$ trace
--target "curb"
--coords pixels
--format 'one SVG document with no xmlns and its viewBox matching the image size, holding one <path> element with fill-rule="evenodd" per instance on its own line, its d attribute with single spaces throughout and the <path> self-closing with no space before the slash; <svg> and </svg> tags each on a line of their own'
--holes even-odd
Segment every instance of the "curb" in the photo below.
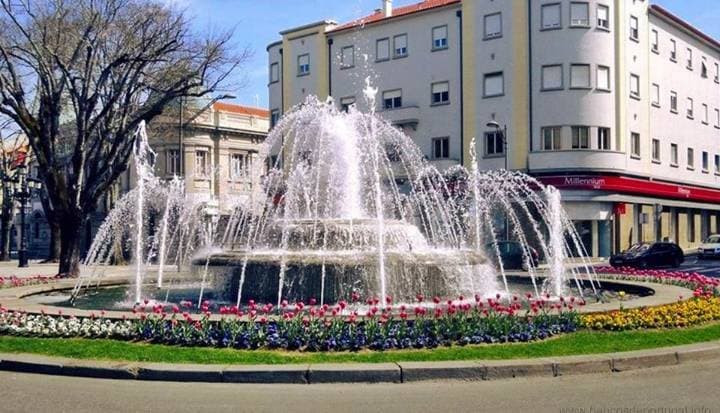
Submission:
<svg viewBox="0 0 720 413">
<path fill-rule="evenodd" d="M 432 362 L 410 362 L 375 364 L 336 364 L 264 366 L 180 365 L 149 363 L 96 362 L 28 355 L 0 354 L 0 371 L 105 379 L 182 382 L 279 384 L 366 383 L 407 383 L 427 381 L 480 381 L 543 377 L 549 378 L 585 374 L 607 374 L 720 359 L 720 341 L 679 347 L 622 353 L 584 356 L 574 356 L 552 359 L 502 361 Z"/>
</svg>

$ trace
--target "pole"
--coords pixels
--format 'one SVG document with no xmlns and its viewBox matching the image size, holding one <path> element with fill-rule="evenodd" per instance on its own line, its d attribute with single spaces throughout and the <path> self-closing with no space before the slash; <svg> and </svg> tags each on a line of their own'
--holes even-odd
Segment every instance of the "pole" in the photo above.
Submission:
<svg viewBox="0 0 720 413">
<path fill-rule="evenodd" d="M 179 126 L 179 144 L 178 153 L 179 171 L 178 175 L 182 178 L 184 178 L 184 104 L 185 98 L 181 96 L 180 101 Z"/>
<path fill-rule="evenodd" d="M 504 149 L 505 171 L 508 171 L 508 150 L 507 129 L 507 125 L 504 125 L 502 137 L 503 141 Z M 510 230 L 509 226 L 510 224 L 508 214 L 506 210 L 505 217 L 505 240 L 508 241 L 510 240 Z"/>
<path fill-rule="evenodd" d="M 28 267 L 27 246 L 26 221 L 26 207 L 28 199 L 28 187 L 24 169 L 21 165 L 19 168 L 20 191 L 19 195 L 21 208 L 20 213 L 21 226 L 20 231 L 20 242 L 18 254 L 19 263 L 18 268 L 24 268 Z"/>
</svg>

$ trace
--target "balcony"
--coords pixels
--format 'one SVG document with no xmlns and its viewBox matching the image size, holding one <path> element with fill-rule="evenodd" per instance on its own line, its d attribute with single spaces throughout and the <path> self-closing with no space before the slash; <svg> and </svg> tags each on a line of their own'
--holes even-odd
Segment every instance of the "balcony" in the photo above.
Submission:
<svg viewBox="0 0 720 413">
<path fill-rule="evenodd" d="M 529 168 L 531 172 L 580 171 L 623 171 L 627 168 L 626 161 L 626 154 L 622 152 L 597 150 L 567 150 L 563 151 L 538 151 L 529 153 Z"/>
<path fill-rule="evenodd" d="M 408 105 L 393 109 L 385 109 L 379 112 L 379 115 L 384 119 L 396 126 L 406 127 L 410 127 L 414 130 L 416 130 L 420 117 L 420 110 L 419 106 L 413 105 Z"/>
</svg>

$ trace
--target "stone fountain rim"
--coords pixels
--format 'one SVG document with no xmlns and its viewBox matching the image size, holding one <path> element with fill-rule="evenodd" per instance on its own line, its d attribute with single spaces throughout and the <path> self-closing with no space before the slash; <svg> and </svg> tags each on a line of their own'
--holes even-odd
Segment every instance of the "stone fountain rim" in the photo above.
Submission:
<svg viewBox="0 0 720 413">
<path fill-rule="evenodd" d="M 0 302 L 8 311 L 22 311 L 32 314 L 48 314 L 55 315 L 61 312 L 63 316 L 89 317 L 98 316 L 103 309 L 85 310 L 28 302 L 26 298 L 32 296 L 51 292 L 71 290 L 76 285 L 77 279 L 69 279 L 44 284 L 2 289 L 0 291 Z M 684 302 L 693 298 L 692 290 L 687 288 L 669 284 L 623 280 L 611 278 L 604 278 L 600 275 L 595 281 L 635 286 L 652 290 L 654 294 L 646 297 L 642 297 L 623 303 L 622 308 L 627 309 L 658 306 L 678 302 L 681 295 Z M 134 277 L 124 276 L 111 276 L 100 280 L 96 280 L 93 284 L 104 288 L 131 284 Z M 589 314 L 610 311 L 619 309 L 619 305 L 597 303 L 576 308 L 577 312 L 583 314 Z M 141 315 L 126 311 L 106 310 L 103 318 L 114 320 L 131 319 L 139 319 Z M 219 314 L 214 314 L 209 318 L 215 322 L 223 317 Z M 194 317 L 201 317 L 195 313 Z"/>
</svg>

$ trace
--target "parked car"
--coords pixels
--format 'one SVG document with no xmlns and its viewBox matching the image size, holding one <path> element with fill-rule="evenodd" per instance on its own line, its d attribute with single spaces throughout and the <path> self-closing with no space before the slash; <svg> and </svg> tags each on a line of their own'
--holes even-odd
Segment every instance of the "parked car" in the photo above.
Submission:
<svg viewBox="0 0 720 413">
<path fill-rule="evenodd" d="M 502 263 L 504 269 L 527 270 L 527 265 L 523 251 L 522 245 L 516 241 L 498 241 L 497 245 Z M 539 263 L 539 254 L 534 248 L 528 247 L 530 251 L 530 258 L 533 267 L 537 267 Z M 497 265 L 497 259 L 493 253 L 495 250 L 494 244 L 489 244 L 485 247 Z"/>
<path fill-rule="evenodd" d="M 684 254 L 681 248 L 676 244 L 669 242 L 657 242 L 655 243 L 641 243 L 635 244 L 625 251 L 610 258 L 610 264 L 615 267 L 620 266 L 626 266 L 640 268 L 647 268 L 668 266 L 675 267 L 679 267 L 684 261 Z"/>
<path fill-rule="evenodd" d="M 720 235 L 711 235 L 702 243 L 698 249 L 698 259 L 715 258 L 720 257 Z"/>
</svg>

